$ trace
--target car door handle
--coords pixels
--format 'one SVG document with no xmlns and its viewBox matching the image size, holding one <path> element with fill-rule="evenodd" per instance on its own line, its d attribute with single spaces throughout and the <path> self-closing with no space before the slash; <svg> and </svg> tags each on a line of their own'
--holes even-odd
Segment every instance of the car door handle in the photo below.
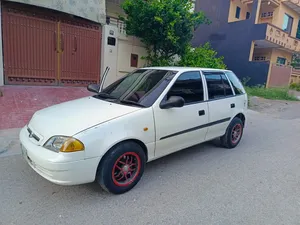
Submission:
<svg viewBox="0 0 300 225">
<path fill-rule="evenodd" d="M 205 115 L 205 110 L 200 110 L 198 113 L 199 116 L 201 116 Z"/>
<path fill-rule="evenodd" d="M 233 102 L 231 105 L 231 108 L 235 108 L 235 104 Z"/>
</svg>

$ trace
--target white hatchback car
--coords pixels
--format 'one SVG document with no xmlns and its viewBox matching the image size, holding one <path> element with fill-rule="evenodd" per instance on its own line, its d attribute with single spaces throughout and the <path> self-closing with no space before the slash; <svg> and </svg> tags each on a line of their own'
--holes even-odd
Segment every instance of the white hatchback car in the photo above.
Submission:
<svg viewBox="0 0 300 225">
<path fill-rule="evenodd" d="M 115 82 L 99 93 L 99 85 L 89 85 L 88 90 L 97 93 L 93 96 L 83 98 L 52 106 L 36 112 L 28 124 L 20 132 L 21 147 L 24 158 L 35 171 L 51 182 L 62 185 L 72 185 L 92 182 L 96 180 L 105 190 L 115 194 L 120 194 L 130 190 L 137 184 L 142 176 L 146 162 L 148 162 L 194 145 L 220 137 L 222 145 L 227 148 L 235 148 L 241 140 L 245 123 L 245 114 L 247 107 L 247 96 L 241 83 L 232 71 L 226 70 L 194 68 L 160 67 L 138 69 Z"/>
</svg>

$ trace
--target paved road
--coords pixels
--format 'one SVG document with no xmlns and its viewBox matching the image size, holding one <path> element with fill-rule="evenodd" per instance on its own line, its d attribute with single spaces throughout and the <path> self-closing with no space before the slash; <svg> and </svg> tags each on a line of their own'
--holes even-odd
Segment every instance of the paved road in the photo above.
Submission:
<svg viewBox="0 0 300 225">
<path fill-rule="evenodd" d="M 251 112 L 249 116 L 249 123 L 242 142 L 239 147 L 233 150 L 227 150 L 217 147 L 211 143 L 197 146 L 164 158 L 149 164 L 143 178 L 137 187 L 130 192 L 120 196 L 116 196 L 105 193 L 95 184 L 91 184 L 69 187 L 63 187 L 52 184 L 42 178 L 29 168 L 19 155 L 8 154 L 4 157 L 0 157 L 0 224 L 7 225 L 11 224 L 34 225 L 62 224 L 79 225 L 85 224 L 110 225 L 146 225 L 151 224 L 158 225 L 162 224 L 223 225 L 277 225 L 282 224 L 291 225 L 300 224 L 300 120 L 287 120 L 275 119 Z"/>
</svg>

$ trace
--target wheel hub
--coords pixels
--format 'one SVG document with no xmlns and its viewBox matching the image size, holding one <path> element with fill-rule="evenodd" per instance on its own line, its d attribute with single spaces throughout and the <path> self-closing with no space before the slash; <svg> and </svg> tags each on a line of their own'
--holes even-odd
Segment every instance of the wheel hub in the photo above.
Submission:
<svg viewBox="0 0 300 225">
<path fill-rule="evenodd" d="M 130 166 L 127 164 L 125 165 L 124 165 L 122 169 L 124 171 L 122 172 L 128 173 L 129 171 Z"/>
</svg>

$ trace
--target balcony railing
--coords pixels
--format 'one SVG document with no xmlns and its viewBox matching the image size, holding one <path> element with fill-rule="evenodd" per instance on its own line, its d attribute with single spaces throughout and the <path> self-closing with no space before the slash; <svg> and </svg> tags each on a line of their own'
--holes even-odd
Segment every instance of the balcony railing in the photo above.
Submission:
<svg viewBox="0 0 300 225">
<path fill-rule="evenodd" d="M 126 26 L 124 22 L 118 19 L 112 18 L 110 18 L 110 25 L 117 26 L 118 28 L 119 33 L 125 35 L 126 35 Z"/>
<path fill-rule="evenodd" d="M 299 52 L 300 50 L 300 40 L 296 38 L 291 37 L 288 33 L 285 32 L 281 29 L 273 25 L 269 24 L 267 25 L 266 36 L 266 40 L 267 40 L 282 47 L 283 48 L 290 50 L 294 52 Z"/>
</svg>

